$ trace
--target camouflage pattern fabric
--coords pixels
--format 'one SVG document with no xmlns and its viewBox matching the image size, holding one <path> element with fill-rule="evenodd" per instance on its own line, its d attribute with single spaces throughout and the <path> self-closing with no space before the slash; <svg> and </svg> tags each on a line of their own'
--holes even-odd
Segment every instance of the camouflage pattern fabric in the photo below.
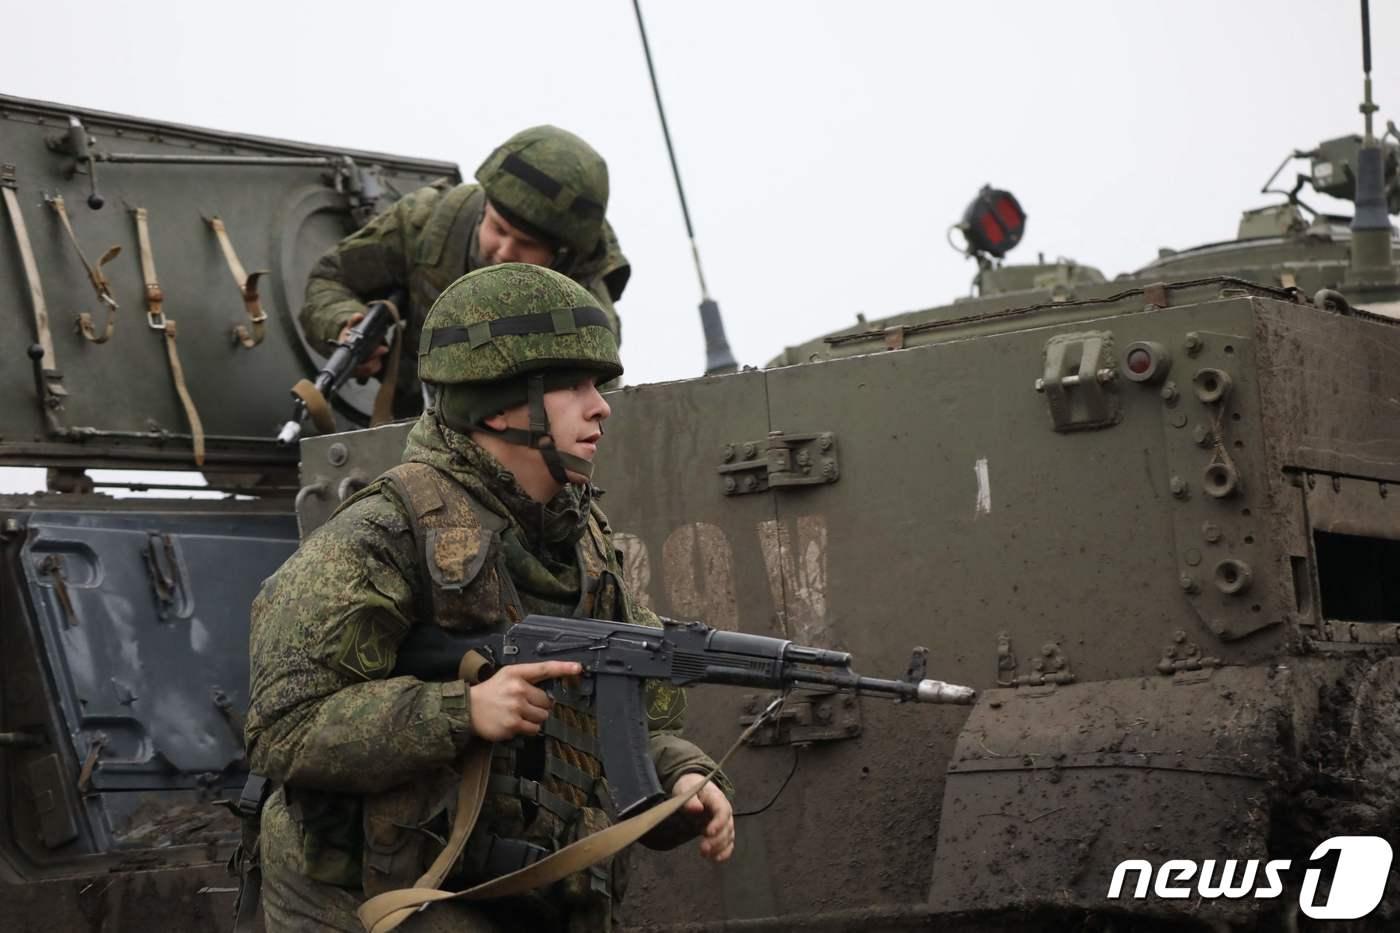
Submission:
<svg viewBox="0 0 1400 933">
<path fill-rule="evenodd" d="M 332 918 L 347 891 L 356 903 L 363 899 L 366 864 L 365 799 L 409 790 L 409 801 L 444 824 L 459 755 L 472 740 L 469 694 L 462 683 L 424 683 L 410 677 L 390 677 L 398 644 L 421 618 L 423 569 L 406 506 L 382 480 L 354 499 L 310 537 L 264 586 L 253 606 L 250 644 L 252 682 L 247 737 L 251 766 L 283 786 L 267 803 L 262 820 L 263 872 L 285 880 L 283 900 L 271 897 L 268 918 L 282 909 L 287 923 L 268 930 L 309 928 L 300 918 L 322 911 Z M 561 551 L 590 528 L 606 536 L 606 521 L 585 494 L 571 487 L 545 507 L 529 498 L 507 470 L 465 436 L 443 428 L 426 414 L 412 431 L 405 458 L 429 464 L 452 477 L 508 525 L 501 538 L 505 564 L 526 608 L 559 608 L 581 599 Z M 653 730 L 649 747 L 664 789 L 669 789 L 681 774 L 711 768 L 711 758 L 678 735 L 685 695 L 664 686 L 648 694 Z M 575 899 L 554 903 L 568 892 L 552 890 L 509 903 L 512 916 L 528 915 L 530 929 L 581 931 L 607 928 L 607 913 L 585 910 Z M 466 590 L 492 595 L 497 604 L 480 606 L 480 618 L 499 616 L 500 586 Z M 623 588 L 621 603 L 641 622 L 654 619 Z M 528 825 L 496 827 L 497 832 L 526 834 Z"/>
<path fill-rule="evenodd" d="M 409 194 L 326 253 L 312 269 L 298 318 L 307 340 L 320 352 L 327 353 L 352 316 L 365 310 L 367 301 L 388 296 L 394 289 L 403 289 L 409 297 L 404 338 L 410 355 L 418 346 L 423 319 L 440 293 L 463 274 L 484 267 L 475 239 L 486 203 L 484 192 L 478 185 L 457 185 L 441 180 Z M 589 290 L 608 316 L 620 341 L 621 325 L 613 303 L 621 297 L 632 270 L 611 227 L 605 220 L 598 244 L 592 253 L 575 259 L 561 271 Z M 402 365 L 395 395 L 395 417 L 411 417 L 422 408 L 416 367 Z"/>
<path fill-rule="evenodd" d="M 423 381 L 438 384 L 499 382 L 534 371 L 565 368 L 570 371 L 592 369 L 611 379 L 622 373 L 615 336 L 603 323 L 580 323 L 574 311 L 599 308 L 591 294 L 565 276 L 529 264 L 509 263 L 474 271 L 452 283 L 437 299 L 420 333 L 419 372 Z M 538 332 L 521 334 L 491 334 L 490 327 L 498 323 L 532 323 Z M 455 342 L 433 346 L 434 336 L 450 336 Z M 479 338 L 470 336 L 479 329 Z"/>
<path fill-rule="evenodd" d="M 561 244 L 580 255 L 590 255 L 597 245 L 610 190 L 606 162 L 587 142 L 567 131 L 547 124 L 520 131 L 492 152 L 477 170 L 476 177 L 495 206 L 513 223 Z"/>
<path fill-rule="evenodd" d="M 279 789 L 275 807 L 270 807 L 273 818 L 263 822 L 262 905 L 267 933 L 365 933 L 356 913 L 364 898 L 359 891 L 313 880 L 300 871 L 298 846 L 300 827 L 289 817 Z M 507 905 L 446 903 L 415 916 L 397 928 L 408 933 L 501 933 L 521 929 L 511 916 Z"/>
</svg>

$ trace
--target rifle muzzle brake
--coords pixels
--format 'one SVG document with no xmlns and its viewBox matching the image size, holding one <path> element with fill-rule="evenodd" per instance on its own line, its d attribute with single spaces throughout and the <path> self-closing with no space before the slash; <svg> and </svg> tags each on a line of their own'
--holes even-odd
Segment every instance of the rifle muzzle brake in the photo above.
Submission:
<svg viewBox="0 0 1400 933">
<path fill-rule="evenodd" d="M 965 705 L 972 704 L 976 698 L 976 690 L 970 687 L 943 682 L 938 680 L 924 679 L 917 684 L 917 689 L 915 698 L 916 702 L 931 703 L 947 703 Z"/>
</svg>

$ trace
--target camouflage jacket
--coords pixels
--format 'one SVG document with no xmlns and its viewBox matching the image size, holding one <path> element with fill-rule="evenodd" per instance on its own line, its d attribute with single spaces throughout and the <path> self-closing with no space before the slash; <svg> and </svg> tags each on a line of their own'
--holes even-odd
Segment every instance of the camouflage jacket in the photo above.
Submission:
<svg viewBox="0 0 1400 933">
<path fill-rule="evenodd" d="M 299 320 L 307 340 L 321 352 L 327 352 L 351 317 L 365 309 L 366 300 L 385 297 L 400 288 L 410 297 L 403 359 L 396 391 L 395 415 L 400 418 L 416 414 L 422 405 L 413 361 L 423 320 L 435 299 L 451 282 L 482 265 L 477 244 L 477 233 L 486 202 L 482 188 L 473 184 L 455 185 L 443 179 L 411 193 L 325 254 L 311 271 Z M 605 220 L 602 238 L 594 255 L 581 259 L 574 268 L 561 270 L 588 289 L 600 301 L 620 339 L 620 321 L 612 304 L 621 297 L 632 270 L 610 225 Z"/>
<path fill-rule="evenodd" d="M 426 683 L 411 677 L 390 677 L 397 648 L 414 625 L 442 623 L 441 609 L 425 620 L 425 574 L 410 511 L 391 483 L 381 478 L 348 502 L 265 583 L 253 606 L 251 632 L 251 700 L 246 732 L 251 766 L 280 785 L 264 809 L 262 858 L 317 880 L 352 888 L 384 889 L 371 881 L 374 858 L 403 849 L 400 824 L 426 826 L 452 799 L 459 755 L 472 741 L 470 695 L 461 682 Z M 449 616 L 464 626 L 509 622 L 512 590 L 517 610 L 573 615 L 581 608 L 642 624 L 660 624 L 622 585 L 613 606 L 587 601 L 583 560 L 576 565 L 556 558 L 577 541 L 579 553 L 603 544 L 610 572 L 622 572 L 602 513 L 572 486 L 546 508 L 534 503 L 497 461 L 469 439 L 440 426 L 425 414 L 411 433 L 405 460 L 431 465 L 461 485 L 503 524 L 472 583 L 461 590 Z M 680 774 L 712 768 L 712 759 L 679 735 L 685 695 L 667 684 L 653 684 L 648 697 L 650 752 L 663 788 L 669 791 Z M 518 802 L 490 797 L 477 828 L 551 847 L 566 843 L 558 820 L 524 818 Z M 584 835 L 607 825 L 596 800 L 580 800 L 588 817 L 569 831 Z M 411 882 L 436 849 L 417 855 L 407 877 L 386 878 L 388 888 Z M 375 808 L 385 801 L 409 807 L 399 818 L 375 820 Z M 574 764 L 586 771 L 596 760 L 575 757 Z M 598 728 L 572 719 L 560 728 Z"/>
</svg>

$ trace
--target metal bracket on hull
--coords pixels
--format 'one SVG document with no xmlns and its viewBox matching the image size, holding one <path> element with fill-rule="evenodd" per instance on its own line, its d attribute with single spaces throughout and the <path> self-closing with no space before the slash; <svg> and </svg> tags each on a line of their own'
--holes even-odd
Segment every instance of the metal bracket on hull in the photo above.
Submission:
<svg viewBox="0 0 1400 933">
<path fill-rule="evenodd" d="M 763 492 L 777 488 L 835 483 L 840 477 L 835 435 L 830 432 L 788 435 L 781 431 L 771 431 L 766 440 L 725 445 L 722 454 L 723 463 L 718 467 L 724 495 L 732 495 Z"/>
</svg>

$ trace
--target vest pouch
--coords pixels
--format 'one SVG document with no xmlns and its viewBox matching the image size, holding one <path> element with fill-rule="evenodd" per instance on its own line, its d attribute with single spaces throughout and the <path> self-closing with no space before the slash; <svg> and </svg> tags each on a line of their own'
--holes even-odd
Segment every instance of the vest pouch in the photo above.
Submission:
<svg viewBox="0 0 1400 933">
<path fill-rule="evenodd" d="M 301 839 L 301 863 L 303 873 L 312 880 L 339 886 L 353 886 L 361 874 L 362 841 L 360 837 L 358 815 L 360 800 L 355 796 L 283 786 L 285 812 L 296 825 Z"/>
<path fill-rule="evenodd" d="M 613 897 L 612 866 L 621 859 L 615 857 L 563 878 L 554 887 L 561 901 L 570 905 L 571 918 L 577 914 L 586 914 L 595 917 L 610 917 Z M 603 810 L 595 807 L 583 807 L 560 842 L 560 848 L 610 827 L 612 822 Z M 609 926 L 592 926 L 585 929 L 609 929 Z"/>
<path fill-rule="evenodd" d="M 429 528 L 426 537 L 426 553 L 430 577 L 437 587 L 448 590 L 460 590 L 475 579 L 485 564 L 490 548 L 491 536 L 483 532 L 479 527 L 456 527 Z"/>
<path fill-rule="evenodd" d="M 364 838 L 362 884 L 367 896 L 411 886 L 428 866 L 441 847 L 432 837 L 445 838 L 449 830 L 449 802 L 455 792 L 457 776 L 446 768 L 428 779 L 416 781 L 364 798 L 363 829 Z"/>
</svg>

